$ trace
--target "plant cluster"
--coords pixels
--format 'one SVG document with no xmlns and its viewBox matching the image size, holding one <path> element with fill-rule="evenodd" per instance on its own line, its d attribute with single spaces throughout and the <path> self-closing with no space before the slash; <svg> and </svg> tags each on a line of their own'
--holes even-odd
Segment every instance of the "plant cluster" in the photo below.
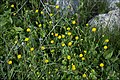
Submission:
<svg viewBox="0 0 120 80">
<path fill-rule="evenodd" d="M 0 79 L 11 80 L 17 79 L 20 80 L 55 80 L 97 80 L 112 79 L 114 80 L 119 79 L 119 74 L 120 76 L 119 69 L 119 54 L 114 54 L 114 49 L 110 43 L 111 42 L 110 37 L 110 36 L 103 33 L 103 34 L 99 35 L 99 32 L 96 26 L 92 28 L 86 23 L 87 19 L 83 19 L 80 24 L 80 21 L 79 23 L 77 18 L 79 13 L 76 13 L 72 15 L 68 12 L 68 14 L 64 15 L 61 14 L 61 7 L 58 5 L 54 5 L 56 4 L 51 2 L 47 3 L 41 1 L 43 0 L 33 0 L 17 1 L 9 2 L 9 0 L 2 0 L 0 4 L 1 4 L 0 7 L 3 7 L 0 11 L 0 67 Z M 80 14 L 85 12 L 84 7 L 85 6 L 81 6 L 80 9 L 81 9 Z M 85 4 L 86 4 L 85 0 L 84 1 L 80 0 Z M 87 18 L 86 15 L 83 14 L 81 15 L 86 17 Z"/>
</svg>

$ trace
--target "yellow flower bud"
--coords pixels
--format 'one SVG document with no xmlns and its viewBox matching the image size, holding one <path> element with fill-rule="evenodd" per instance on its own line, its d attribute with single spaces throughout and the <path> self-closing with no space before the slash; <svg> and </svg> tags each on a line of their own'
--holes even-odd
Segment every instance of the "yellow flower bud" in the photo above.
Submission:
<svg viewBox="0 0 120 80">
<path fill-rule="evenodd" d="M 34 50 L 33 46 L 31 49 L 30 47 L 30 51 L 34 51 Z"/>
<path fill-rule="evenodd" d="M 38 13 L 39 10 L 38 9 L 34 12 L 37 13 Z"/>
<path fill-rule="evenodd" d="M 65 43 L 60 44 L 62 45 L 63 48 L 65 45 Z"/>
<path fill-rule="evenodd" d="M 31 31 L 30 28 L 26 28 L 28 29 L 25 31 L 30 32 Z"/>
<path fill-rule="evenodd" d="M 69 27 L 67 28 L 68 32 L 71 28 Z"/>
<path fill-rule="evenodd" d="M 47 59 L 46 58 L 45 63 L 48 63 L 50 61 Z"/>
<path fill-rule="evenodd" d="M 43 46 L 41 46 L 41 50 L 45 50 L 45 47 Z"/>
<path fill-rule="evenodd" d="M 41 24 L 37 25 L 40 27 L 43 25 Z"/>
<path fill-rule="evenodd" d="M 72 21 L 72 24 L 76 24 L 76 21 Z"/>
<path fill-rule="evenodd" d="M 109 47 L 105 46 L 104 45 L 104 49 L 107 49 Z"/>
<path fill-rule="evenodd" d="M 66 33 L 70 36 L 72 33 L 70 32 Z"/>
<path fill-rule="evenodd" d="M 65 35 L 62 34 L 62 38 L 65 38 Z"/>
<path fill-rule="evenodd" d="M 78 40 L 79 38 L 80 37 L 76 36 L 75 39 Z"/>
<path fill-rule="evenodd" d="M 76 70 L 75 64 L 74 66 L 72 63 L 72 69 L 73 71 Z"/>
<path fill-rule="evenodd" d="M 61 39 L 61 35 L 60 36 L 59 34 L 58 39 Z"/>
<path fill-rule="evenodd" d="M 50 12 L 50 16 L 53 16 L 52 12 L 51 14 Z"/>
<path fill-rule="evenodd" d="M 81 76 L 83 76 L 83 78 L 87 77 L 87 75 L 85 73 Z"/>
<path fill-rule="evenodd" d="M 92 32 L 96 32 L 97 29 L 94 27 L 93 29 L 92 27 Z"/>
<path fill-rule="evenodd" d="M 72 46 L 72 42 L 70 42 L 69 41 L 68 46 Z"/>
<path fill-rule="evenodd" d="M 43 10 L 42 12 L 41 10 L 41 14 L 44 14 Z"/>
<path fill-rule="evenodd" d="M 29 41 L 29 38 L 25 38 L 24 42 L 25 40 L 26 42 Z"/>
<path fill-rule="evenodd" d="M 88 27 L 89 25 L 87 22 L 86 26 Z"/>
<path fill-rule="evenodd" d="M 21 54 L 20 53 L 17 57 L 19 60 L 21 58 Z"/>
<path fill-rule="evenodd" d="M 14 8 L 14 4 L 13 5 L 12 3 L 11 8 Z"/>
<path fill-rule="evenodd" d="M 58 33 L 55 33 L 56 38 L 58 35 Z"/>
<path fill-rule="evenodd" d="M 83 54 L 80 54 L 79 56 L 80 58 L 83 57 Z"/>
<path fill-rule="evenodd" d="M 84 56 L 83 58 L 82 56 L 82 60 L 85 60 Z"/>
<path fill-rule="evenodd" d="M 54 42 L 54 40 L 51 40 L 52 45 Z"/>
<path fill-rule="evenodd" d="M 105 42 L 108 43 L 109 41 L 109 39 L 105 39 Z"/>
<path fill-rule="evenodd" d="M 70 60 L 71 58 L 70 54 L 69 56 L 68 54 L 67 59 Z"/>
<path fill-rule="evenodd" d="M 10 60 L 9 59 L 8 64 L 12 64 L 12 60 Z"/>
<path fill-rule="evenodd" d="M 55 8 L 58 9 L 59 7 L 59 5 L 56 5 Z"/>
<path fill-rule="evenodd" d="M 104 67 L 104 64 L 102 63 L 101 62 L 99 66 L 101 67 Z"/>
</svg>

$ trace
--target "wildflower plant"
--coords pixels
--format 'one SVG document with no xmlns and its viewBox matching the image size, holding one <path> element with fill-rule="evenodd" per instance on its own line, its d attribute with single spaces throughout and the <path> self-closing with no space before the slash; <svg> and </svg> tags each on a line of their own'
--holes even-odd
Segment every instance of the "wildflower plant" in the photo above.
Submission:
<svg viewBox="0 0 120 80">
<path fill-rule="evenodd" d="M 15 79 L 22 80 L 20 79 L 27 80 L 63 80 L 100 80 L 104 80 L 108 79 L 115 80 L 119 79 L 119 70 L 120 72 L 119 65 L 119 54 L 116 54 L 116 52 L 119 53 L 115 46 L 113 48 L 110 35 L 108 35 L 104 33 L 99 34 L 99 30 L 98 30 L 97 26 L 93 27 L 93 28 L 89 25 L 87 21 L 92 15 L 88 14 L 92 11 L 88 11 L 95 8 L 97 8 L 93 6 L 88 6 L 93 4 L 92 1 L 90 3 L 89 0 L 80 0 L 80 5 L 77 13 L 72 14 L 66 12 L 63 16 L 62 12 L 62 9 L 60 5 L 56 5 L 54 1 L 52 0 L 46 2 L 43 0 L 37 0 L 39 1 L 34 0 L 16 1 L 10 2 L 7 0 L 2 0 L 0 3 L 0 7 L 2 7 L 0 10 L 0 66 L 0 78 L 3 79 L 13 80 Z M 80 20 L 78 19 L 79 13 L 81 17 Z M 98 10 L 99 10 L 99 6 L 97 6 Z M 99 2 L 97 3 L 95 4 L 99 4 Z M 102 12 L 104 12 L 103 9 Z M 89 8 L 91 9 L 86 9 Z"/>
</svg>

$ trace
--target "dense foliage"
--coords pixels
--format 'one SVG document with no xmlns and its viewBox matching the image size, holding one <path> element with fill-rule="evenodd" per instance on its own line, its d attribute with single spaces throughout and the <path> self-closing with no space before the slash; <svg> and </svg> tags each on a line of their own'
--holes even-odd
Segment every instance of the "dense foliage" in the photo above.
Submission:
<svg viewBox="0 0 120 80">
<path fill-rule="evenodd" d="M 120 64 L 119 56 L 120 54 L 120 46 L 119 42 L 120 40 L 119 31 L 115 31 L 112 33 L 106 32 L 108 33 L 103 33 L 98 31 L 97 27 L 90 27 L 88 23 L 87 23 L 91 18 L 97 14 L 107 12 L 107 5 L 104 1 L 100 2 L 95 0 L 81 0 L 79 4 L 80 4 L 79 8 L 76 13 L 72 14 L 68 12 L 64 15 L 62 15 L 62 11 L 60 6 L 56 5 L 53 0 L 49 0 L 47 3 L 43 0 L 1 0 L 0 3 L 0 78 L 3 80 L 29 80 L 85 80 L 104 80 L 108 79 L 113 80 L 119 80 L 120 72 L 119 66 Z M 68 5 L 68 9 L 70 8 Z"/>
</svg>

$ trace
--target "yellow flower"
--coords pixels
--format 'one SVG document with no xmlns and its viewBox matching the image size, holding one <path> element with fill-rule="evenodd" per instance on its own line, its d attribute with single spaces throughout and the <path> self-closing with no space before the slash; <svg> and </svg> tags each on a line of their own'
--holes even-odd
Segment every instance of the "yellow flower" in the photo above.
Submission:
<svg viewBox="0 0 120 80">
<path fill-rule="evenodd" d="M 54 40 L 51 40 L 52 45 L 54 42 Z"/>
<path fill-rule="evenodd" d="M 72 42 L 70 42 L 69 41 L 68 46 L 71 46 L 72 44 Z"/>
<path fill-rule="evenodd" d="M 56 38 L 58 35 L 58 33 L 55 33 Z"/>
<path fill-rule="evenodd" d="M 68 54 L 67 59 L 70 60 L 71 58 L 70 54 L 69 56 Z"/>
<path fill-rule="evenodd" d="M 96 71 L 93 69 L 90 71 L 94 73 Z"/>
<path fill-rule="evenodd" d="M 55 69 L 56 73 L 58 70 L 56 67 Z"/>
<path fill-rule="evenodd" d="M 71 34 L 71 32 L 66 33 L 70 36 Z"/>
<path fill-rule="evenodd" d="M 15 43 L 16 45 L 18 41 L 16 39 Z"/>
<path fill-rule="evenodd" d="M 105 41 L 104 42 L 108 43 L 109 41 L 109 39 L 105 39 Z"/>
<path fill-rule="evenodd" d="M 41 10 L 41 14 L 44 14 L 43 10 L 42 12 Z"/>
<path fill-rule="evenodd" d="M 48 74 L 52 73 L 50 72 L 49 70 Z"/>
<path fill-rule="evenodd" d="M 89 25 L 87 22 L 86 26 L 88 27 Z"/>
<path fill-rule="evenodd" d="M 34 12 L 37 13 L 38 13 L 39 10 L 38 9 Z"/>
<path fill-rule="evenodd" d="M 53 53 L 55 50 L 53 49 L 49 52 Z"/>
<path fill-rule="evenodd" d="M 60 36 L 59 34 L 58 39 L 61 39 L 61 35 Z"/>
<path fill-rule="evenodd" d="M 49 24 L 52 24 L 52 21 L 49 21 Z"/>
<path fill-rule="evenodd" d="M 102 36 L 103 37 L 105 37 L 104 33 Z"/>
<path fill-rule="evenodd" d="M 72 63 L 72 69 L 73 71 L 76 70 L 75 64 L 74 66 Z"/>
<path fill-rule="evenodd" d="M 76 36 L 75 39 L 78 40 L 79 38 L 80 37 Z"/>
<path fill-rule="evenodd" d="M 8 64 L 12 64 L 12 60 L 10 60 L 9 59 Z"/>
<path fill-rule="evenodd" d="M 38 72 L 35 74 L 39 75 L 41 73 Z"/>
<path fill-rule="evenodd" d="M 56 5 L 55 8 L 58 9 L 59 7 L 59 5 Z"/>
<path fill-rule="evenodd" d="M 71 28 L 69 27 L 67 28 L 68 32 Z"/>
<path fill-rule="evenodd" d="M 28 29 L 25 31 L 30 32 L 31 31 L 30 28 L 26 28 Z"/>
<path fill-rule="evenodd" d="M 92 32 L 96 32 L 97 29 L 94 27 L 93 29 L 92 27 Z"/>
<path fill-rule="evenodd" d="M 62 34 L 62 38 L 65 38 L 65 35 Z"/>
<path fill-rule="evenodd" d="M 87 75 L 85 73 L 81 76 L 83 76 L 83 78 L 87 77 Z"/>
<path fill-rule="evenodd" d="M 14 8 L 14 4 L 12 4 L 11 7 Z"/>
<path fill-rule="evenodd" d="M 82 60 L 85 60 L 84 56 L 83 58 L 82 56 Z"/>
<path fill-rule="evenodd" d="M 40 27 L 43 25 L 41 24 L 37 25 Z"/>
<path fill-rule="evenodd" d="M 83 39 L 80 40 L 83 41 Z"/>
<path fill-rule="evenodd" d="M 34 50 L 33 46 L 31 49 L 30 47 L 30 51 L 34 51 Z"/>
<path fill-rule="evenodd" d="M 38 25 L 38 24 L 37 20 L 35 23 Z"/>
<path fill-rule="evenodd" d="M 19 60 L 21 58 L 21 54 L 20 53 L 17 57 Z"/>
<path fill-rule="evenodd" d="M 14 17 L 16 14 L 17 13 L 13 13 Z"/>
<path fill-rule="evenodd" d="M 25 38 L 24 42 L 25 40 L 26 42 L 29 41 L 29 38 Z"/>
<path fill-rule="evenodd" d="M 46 52 L 44 55 L 45 56 L 47 56 Z"/>
<path fill-rule="evenodd" d="M 45 50 L 45 47 L 43 46 L 41 46 L 41 50 Z"/>
<path fill-rule="evenodd" d="M 28 10 L 25 10 L 26 13 L 28 13 Z"/>
<path fill-rule="evenodd" d="M 80 54 L 79 56 L 80 58 L 83 57 L 83 54 Z"/>
<path fill-rule="evenodd" d="M 61 44 L 64 48 L 65 44 L 65 43 L 61 43 Z"/>
<path fill-rule="evenodd" d="M 105 46 L 104 45 L 104 49 L 107 49 L 109 47 Z"/>
<path fill-rule="evenodd" d="M 72 24 L 76 24 L 76 21 L 72 21 Z"/>
<path fill-rule="evenodd" d="M 50 61 L 47 59 L 46 58 L 45 63 L 48 63 Z"/>
<path fill-rule="evenodd" d="M 53 16 L 52 12 L 51 14 L 50 12 L 50 16 Z"/>
<path fill-rule="evenodd" d="M 101 62 L 99 66 L 101 67 L 104 67 L 104 64 L 102 63 Z"/>
<path fill-rule="evenodd" d="M 51 35 L 54 35 L 54 33 L 51 33 Z"/>
<path fill-rule="evenodd" d="M 86 49 L 85 51 L 84 49 L 84 53 L 87 53 Z"/>
</svg>

